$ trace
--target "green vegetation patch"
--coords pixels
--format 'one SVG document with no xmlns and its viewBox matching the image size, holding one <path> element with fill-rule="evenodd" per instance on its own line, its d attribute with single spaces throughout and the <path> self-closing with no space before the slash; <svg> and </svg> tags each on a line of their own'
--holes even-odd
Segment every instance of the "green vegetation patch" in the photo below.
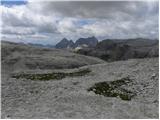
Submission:
<svg viewBox="0 0 160 120">
<path fill-rule="evenodd" d="M 56 80 L 54 79 L 58 80 L 62 79 L 66 77 L 82 76 L 83 76 L 91 72 L 91 70 L 89 69 L 83 69 L 85 70 L 81 70 L 76 72 L 66 73 L 61 72 L 57 73 L 59 72 L 55 73 L 51 73 L 39 74 L 16 74 L 11 77 L 18 79 L 23 78 L 33 80 L 43 80 L 41 81 L 50 80 Z"/>
<path fill-rule="evenodd" d="M 128 77 L 124 78 L 114 81 L 102 82 L 100 82 L 95 84 L 95 85 L 88 89 L 88 91 L 92 91 L 96 94 L 98 94 L 108 97 L 119 97 L 123 100 L 129 100 L 127 101 L 131 100 L 132 97 L 135 96 L 135 95 L 136 94 L 131 91 L 125 89 L 120 86 L 125 85 L 127 85 L 132 82 L 130 78 Z"/>
</svg>

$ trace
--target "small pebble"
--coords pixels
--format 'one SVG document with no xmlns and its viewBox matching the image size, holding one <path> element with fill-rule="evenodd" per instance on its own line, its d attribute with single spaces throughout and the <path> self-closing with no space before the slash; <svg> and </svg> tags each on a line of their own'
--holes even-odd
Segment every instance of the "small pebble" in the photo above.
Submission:
<svg viewBox="0 0 160 120">
<path fill-rule="evenodd" d="M 154 72 L 151 77 L 151 78 L 155 78 L 156 76 L 156 74 Z"/>
</svg>

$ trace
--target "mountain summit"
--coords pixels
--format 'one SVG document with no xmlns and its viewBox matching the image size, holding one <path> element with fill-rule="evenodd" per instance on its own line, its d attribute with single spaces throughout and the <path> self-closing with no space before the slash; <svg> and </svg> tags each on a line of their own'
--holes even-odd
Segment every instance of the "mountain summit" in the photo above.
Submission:
<svg viewBox="0 0 160 120">
<path fill-rule="evenodd" d="M 93 37 L 83 38 L 79 38 L 75 43 L 75 47 L 77 47 L 83 45 L 87 45 L 89 47 L 95 47 L 97 45 L 98 41 L 96 37 L 92 36 Z"/>
<path fill-rule="evenodd" d="M 93 47 L 95 47 L 97 45 L 98 41 L 96 37 L 92 36 L 93 37 L 83 38 L 79 38 L 75 43 L 71 40 L 69 40 L 65 38 L 64 38 L 58 43 L 57 43 L 55 47 L 60 49 L 67 48 L 74 48 L 82 46 Z"/>
<path fill-rule="evenodd" d="M 57 43 L 55 47 L 58 48 L 62 49 L 63 48 L 73 48 L 74 46 L 74 42 L 71 40 L 69 40 L 65 38 L 64 38 L 58 43 Z"/>
</svg>

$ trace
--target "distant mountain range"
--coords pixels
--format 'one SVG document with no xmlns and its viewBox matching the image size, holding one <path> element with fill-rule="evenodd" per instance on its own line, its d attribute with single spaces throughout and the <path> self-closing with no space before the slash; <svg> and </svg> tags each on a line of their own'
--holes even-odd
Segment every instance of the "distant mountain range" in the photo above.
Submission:
<svg viewBox="0 0 160 120">
<path fill-rule="evenodd" d="M 74 48 L 82 46 L 91 47 L 95 47 L 97 45 L 98 41 L 98 39 L 97 38 L 93 36 L 94 37 L 83 38 L 79 38 L 75 43 L 71 40 L 67 40 L 66 38 L 63 38 L 60 42 L 55 45 L 55 48 L 61 48 L 59 49 L 66 48 Z"/>
<path fill-rule="evenodd" d="M 87 45 L 89 47 L 95 47 L 97 45 L 98 41 L 98 39 L 97 38 L 93 36 L 94 37 L 83 38 L 79 38 L 75 43 L 75 47 L 77 47 L 83 45 Z"/>
<path fill-rule="evenodd" d="M 72 48 L 77 53 L 89 56 L 92 56 L 100 58 L 109 62 L 111 61 L 124 60 L 130 59 L 133 58 L 141 58 L 154 57 L 158 57 L 159 55 L 159 42 L 158 40 L 146 39 L 142 38 L 128 39 L 106 39 L 99 42 L 98 42 L 97 38 L 93 37 L 84 38 L 80 38 L 74 43 L 72 40 L 68 40 L 65 38 L 58 43 L 55 47 L 58 48 Z"/>
<path fill-rule="evenodd" d="M 92 56 L 100 58 L 109 62 L 111 61 L 124 60 L 135 58 L 141 58 L 154 57 L 158 57 L 159 55 L 159 40 L 147 39 L 142 38 L 128 39 L 106 39 L 98 42 L 97 38 L 93 36 L 93 37 L 84 38 L 80 38 L 76 41 L 74 42 L 65 38 L 64 38 L 58 43 L 54 46 L 55 45 L 44 45 L 40 44 L 26 43 L 29 45 L 39 47 L 49 48 L 68 49 L 68 48 L 77 53 L 89 56 Z M 25 43 L 21 43 L 19 44 L 23 44 Z"/>
<path fill-rule="evenodd" d="M 54 48 L 56 46 L 52 45 L 46 44 L 48 45 L 46 45 L 34 43 L 27 43 L 28 45 L 40 47 L 50 48 Z"/>
<path fill-rule="evenodd" d="M 98 42 L 97 38 L 93 37 L 83 38 L 79 38 L 75 43 L 71 40 L 67 40 L 66 38 L 63 39 L 58 43 L 54 46 L 52 45 L 45 45 L 39 44 L 27 43 L 27 45 L 35 46 L 38 47 L 43 48 L 41 47 L 48 48 L 54 48 L 63 49 L 70 48 L 70 50 L 76 53 L 85 55 L 97 57 L 109 62 L 114 61 L 121 60 L 125 60 L 135 58 L 143 58 L 158 57 L 159 55 L 159 40 L 147 39 L 142 38 L 128 39 L 106 39 Z M 26 44 L 24 43 L 18 43 L 21 44 Z"/>
<path fill-rule="evenodd" d="M 133 58 L 141 58 L 154 57 L 158 57 L 159 55 L 159 41 L 157 40 L 145 39 L 141 38 L 137 38 L 135 39 L 129 39 L 121 40 L 115 39 L 117 40 L 111 39 L 107 39 L 99 42 L 95 47 L 91 48 L 86 48 L 80 49 L 77 51 L 75 52 L 82 54 L 90 56 L 94 56 L 102 59 L 108 61 L 125 60 Z"/>
</svg>

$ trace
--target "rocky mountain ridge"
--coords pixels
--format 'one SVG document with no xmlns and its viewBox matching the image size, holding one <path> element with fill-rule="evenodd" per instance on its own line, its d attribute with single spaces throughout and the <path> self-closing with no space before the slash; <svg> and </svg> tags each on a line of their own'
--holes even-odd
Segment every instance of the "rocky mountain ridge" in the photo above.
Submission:
<svg viewBox="0 0 160 120">
<path fill-rule="evenodd" d="M 69 40 L 65 38 L 63 38 L 60 42 L 55 45 L 55 48 L 63 49 L 66 48 L 74 48 L 82 46 L 91 47 L 95 47 L 97 45 L 98 41 L 98 39 L 96 37 L 92 36 L 93 37 L 83 38 L 79 38 L 75 43 L 71 40 Z"/>
<path fill-rule="evenodd" d="M 94 56 L 100 58 L 104 60 L 109 61 L 125 60 L 133 58 L 143 58 L 158 57 L 159 55 L 159 42 L 158 40 L 154 40 L 138 38 L 139 39 L 135 39 L 117 40 L 107 39 L 99 42 L 95 47 L 91 48 L 86 48 L 80 49 L 77 51 L 75 52 L 82 54 L 90 56 Z"/>
</svg>

